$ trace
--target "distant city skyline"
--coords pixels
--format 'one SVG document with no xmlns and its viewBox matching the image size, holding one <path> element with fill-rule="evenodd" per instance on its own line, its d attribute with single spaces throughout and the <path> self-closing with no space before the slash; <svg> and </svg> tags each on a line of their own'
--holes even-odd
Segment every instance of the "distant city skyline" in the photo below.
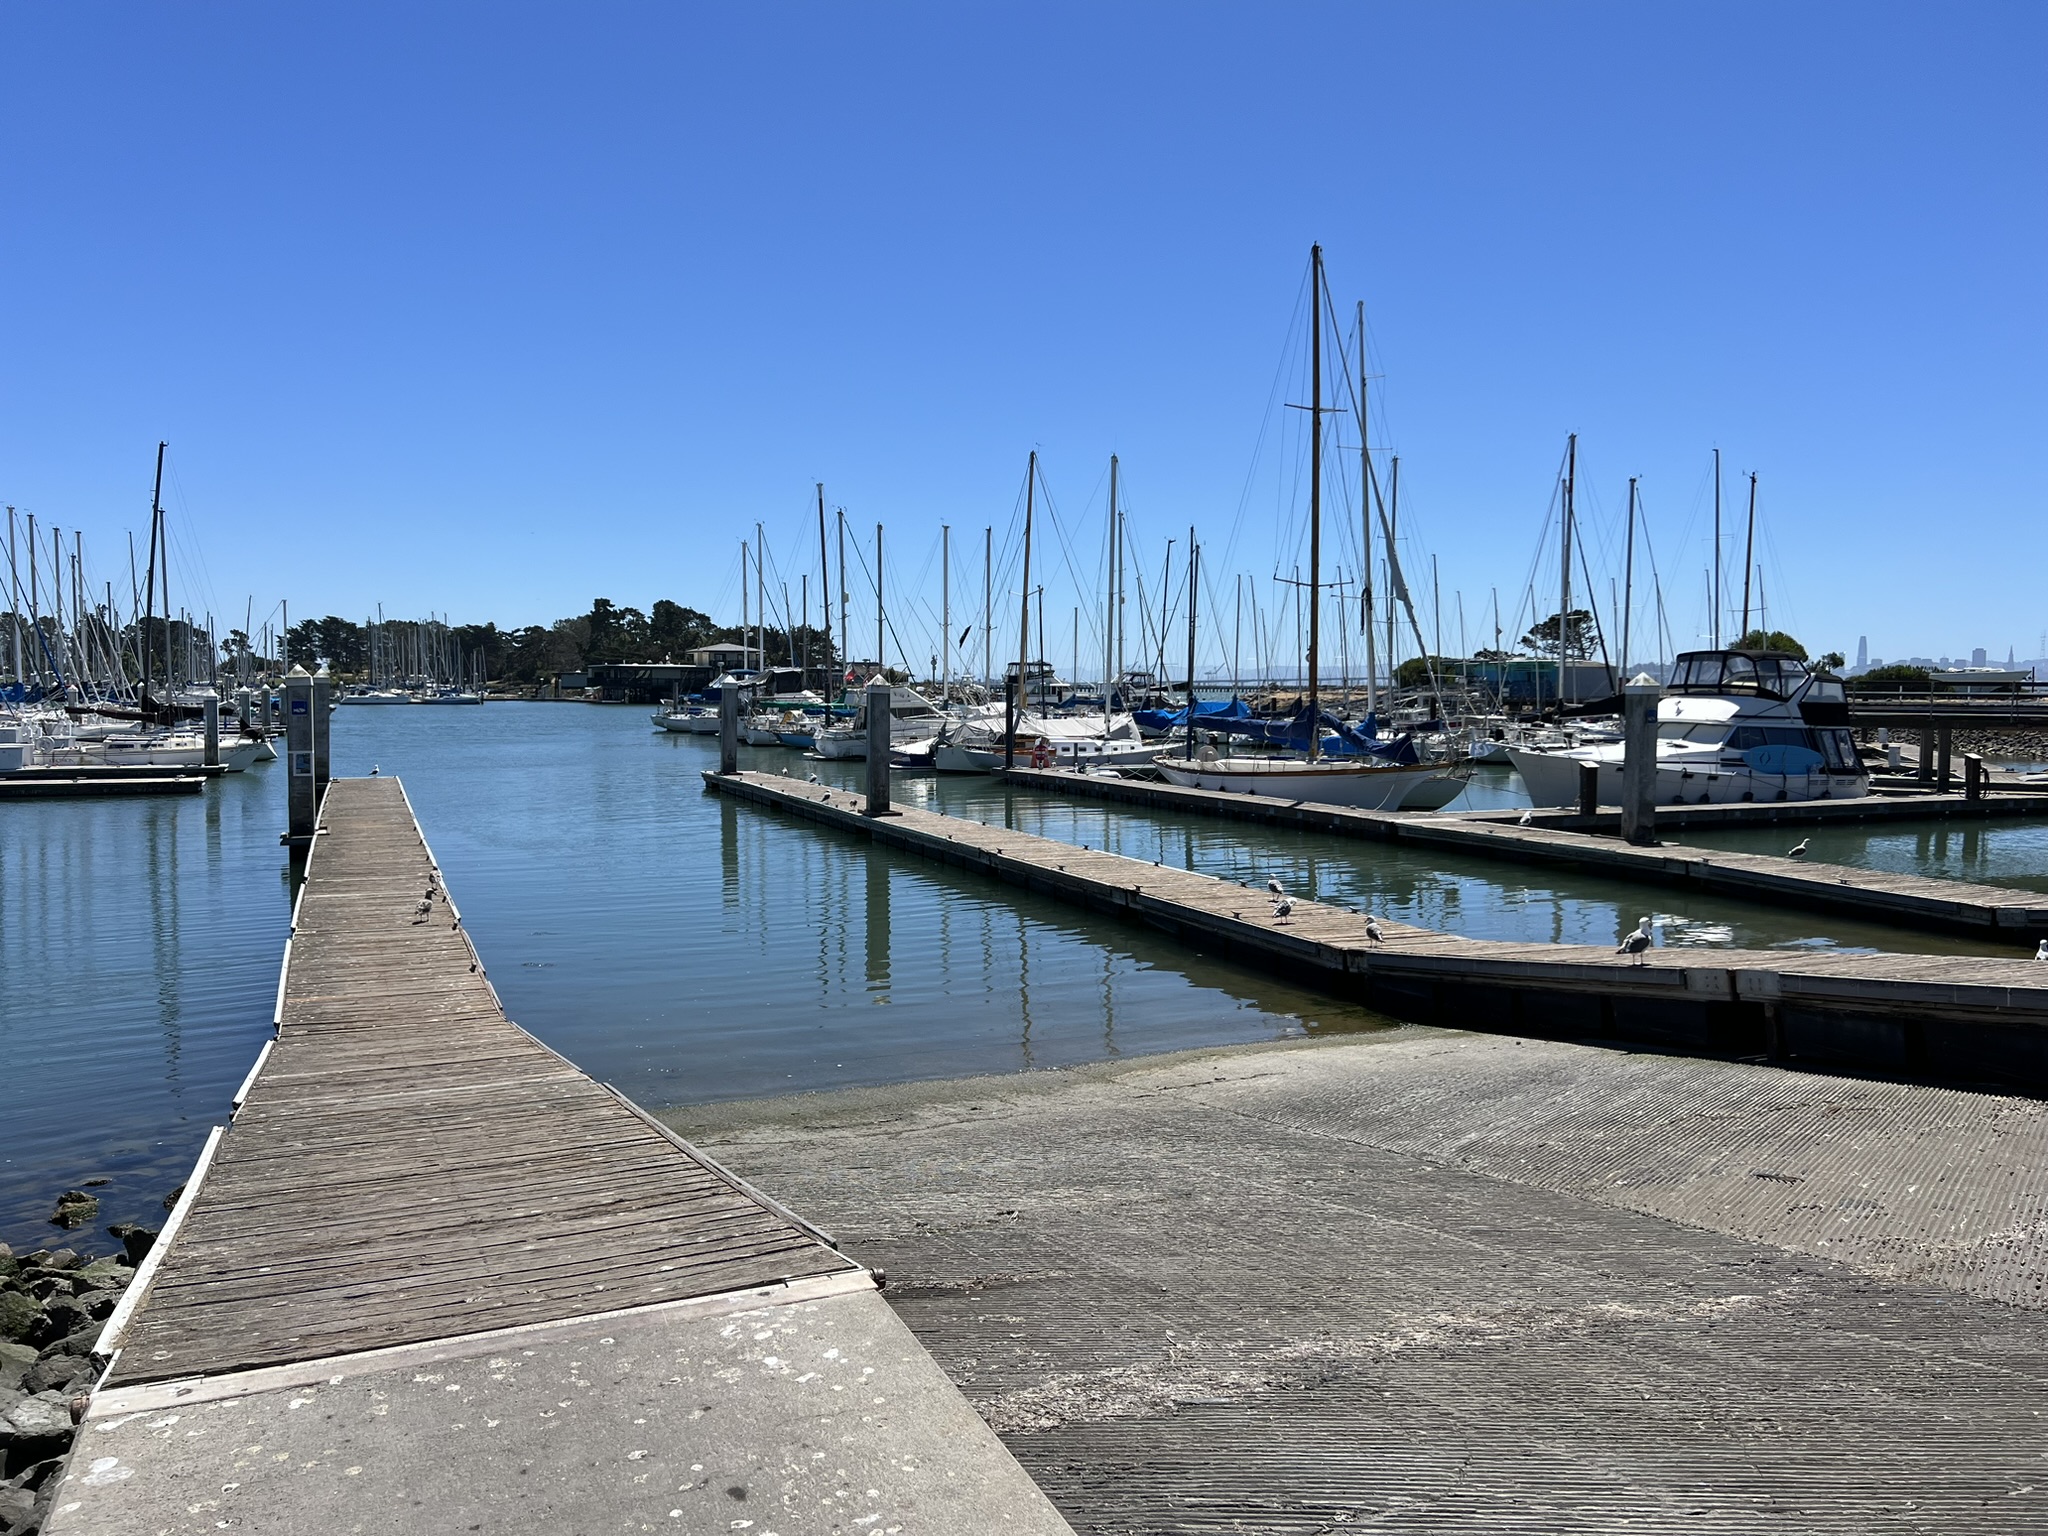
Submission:
<svg viewBox="0 0 2048 1536">
<path fill-rule="evenodd" d="M 1637 487 L 1635 656 L 1698 646 L 1712 633 L 1713 450 L 1722 450 L 1721 633 L 1733 639 L 1743 601 L 1816 652 L 1952 655 L 2038 655 L 2048 604 L 2031 540 L 2044 518 L 2048 235 L 2048 12 L 2036 6 L 1419 7 L 1236 9 L 1003 8 L 361 7 L 325 11 L 230 2 L 198 9 L 7 7 L 0 18 L 13 84 L 0 179 L 8 367 L 0 372 L 0 500 L 85 540 L 88 587 L 127 587 L 127 535 L 145 530 L 155 443 L 167 438 L 175 593 L 223 629 L 279 611 L 527 623 L 664 597 L 737 621 L 741 541 L 766 525 L 770 601 L 819 602 L 816 483 L 850 516 L 856 633 L 879 521 L 903 653 L 938 649 L 941 524 L 952 526 L 952 629 L 978 605 L 987 528 L 1000 644 L 1014 643 L 1025 457 L 1041 455 L 1038 560 L 1051 656 L 1099 647 L 1107 467 L 1114 452 L 1146 611 L 1174 610 L 1191 525 L 1204 545 L 1203 662 L 1218 665 L 1256 607 L 1264 651 L 1292 652 L 1287 586 L 1307 563 L 1302 284 L 1310 241 L 1324 244 L 1343 337 L 1363 299 L 1379 474 L 1400 454 L 1400 551 L 1423 645 L 1509 642 L 1558 605 L 1554 504 L 1567 434 L 1577 434 L 1578 601 L 1617 624 L 1631 477 Z M 1325 553 L 1332 623 L 1358 602 L 1357 428 L 1337 417 Z"/>
</svg>

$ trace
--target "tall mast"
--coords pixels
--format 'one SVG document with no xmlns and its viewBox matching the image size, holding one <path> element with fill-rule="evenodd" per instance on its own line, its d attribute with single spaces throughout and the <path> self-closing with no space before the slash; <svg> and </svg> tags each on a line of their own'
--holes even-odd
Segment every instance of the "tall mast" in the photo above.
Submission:
<svg viewBox="0 0 2048 1536">
<path fill-rule="evenodd" d="M 1721 454 L 1717 446 L 1713 451 L 1714 469 L 1714 517 L 1713 558 L 1710 582 L 1710 600 L 1711 610 L 1710 629 L 1713 649 L 1719 649 L 1721 645 L 1721 579 L 1722 563 L 1721 544 L 1722 498 Z"/>
<path fill-rule="evenodd" d="M 984 595 L 984 690 L 991 690 L 993 685 L 992 662 L 992 527 L 985 526 Z"/>
<path fill-rule="evenodd" d="M 1027 680 L 1030 645 L 1030 618 L 1032 537 L 1035 502 L 1036 452 L 1031 450 L 1027 471 L 1027 508 L 1024 532 L 1021 593 L 1020 638 L 1019 662 L 1016 687 L 1016 718 L 1021 719 L 1028 696 Z"/>
<path fill-rule="evenodd" d="M 848 609 L 849 595 L 847 585 L 845 539 L 845 511 L 843 507 L 836 509 L 840 582 L 839 593 L 842 643 L 850 649 L 850 628 L 848 624 Z"/>
<path fill-rule="evenodd" d="M 1371 576 L 1372 557 L 1371 472 L 1368 427 L 1368 378 L 1364 305 L 1361 299 L 1357 304 L 1358 363 L 1358 395 L 1361 465 L 1362 556 L 1361 569 L 1361 622 L 1365 637 L 1367 710 L 1368 718 L 1377 710 L 1374 592 Z"/>
<path fill-rule="evenodd" d="M 1738 643 L 1750 633 L 1751 585 L 1750 581 L 1753 564 L 1757 479 L 1756 472 L 1751 472 L 1749 476 L 1749 492 L 1745 554 L 1742 625 L 1739 634 Z"/>
<path fill-rule="evenodd" d="M 1191 527 L 1190 538 L 1188 643 L 1186 737 L 1185 760 L 1192 760 L 1195 752 L 1197 607 L 1199 574 L 1199 548 L 1195 536 L 1195 529 Z"/>
<path fill-rule="evenodd" d="M 1106 727 L 1111 715 L 1111 698 L 1115 676 L 1115 625 L 1117 584 L 1119 459 L 1114 453 L 1111 460 L 1109 480 L 1107 570 L 1105 601 L 1103 712 Z"/>
<path fill-rule="evenodd" d="M 756 628 L 758 659 L 757 664 L 764 673 L 767 667 L 765 644 L 766 633 L 765 582 L 763 552 L 763 526 L 758 521 L 754 551 L 756 579 Z"/>
<path fill-rule="evenodd" d="M 879 674 L 886 674 L 884 627 L 883 540 L 883 526 L 879 521 L 876 528 L 876 565 L 875 578 L 877 605 L 877 662 Z"/>
<path fill-rule="evenodd" d="M 742 656 L 741 669 L 746 670 L 748 660 L 747 635 L 750 624 L 750 617 L 748 609 L 748 584 L 745 579 L 749 560 L 749 547 L 747 541 L 742 540 L 742 562 L 740 592 L 742 600 L 742 617 L 741 634 Z"/>
<path fill-rule="evenodd" d="M 1637 496 L 1638 477 L 1631 477 L 1629 482 L 1628 511 L 1622 615 L 1619 649 L 1619 666 L 1625 680 L 1628 672 L 1627 665 L 1631 634 L 1632 600 L 1633 538 Z"/>
<path fill-rule="evenodd" d="M 827 549 L 825 511 L 822 481 L 816 484 L 817 496 L 818 528 L 821 568 L 821 602 L 824 627 L 824 664 L 830 666 L 832 659 L 832 632 L 829 559 Z M 829 683 L 822 691 L 830 695 Z"/>
<path fill-rule="evenodd" d="M 1323 301 L 1323 270 L 1320 244 L 1312 245 L 1311 342 L 1312 397 L 1311 412 L 1311 533 L 1309 585 L 1308 674 L 1309 759 L 1313 762 L 1319 755 L 1320 722 L 1319 689 L 1320 579 L 1320 500 L 1322 441 L 1320 426 L 1321 406 L 1321 305 Z"/>
<path fill-rule="evenodd" d="M 1386 621 L 1386 646 L 1391 692 L 1395 671 L 1396 641 L 1396 611 L 1400 601 L 1408 601 L 1405 581 L 1396 582 L 1399 499 L 1399 455 L 1391 455 L 1387 516 L 1387 555 L 1384 569 L 1388 583 L 1389 606 Z"/>
<path fill-rule="evenodd" d="M 1567 464 L 1563 489 L 1561 573 L 1561 595 L 1557 633 L 1558 655 L 1558 703 L 1563 704 L 1566 699 L 1568 617 L 1571 609 L 1571 557 L 1573 537 L 1576 433 L 1568 435 Z"/>
<path fill-rule="evenodd" d="M 154 614 L 155 580 L 159 532 L 161 485 L 166 442 L 160 441 L 157 452 L 150 529 L 150 546 L 145 587 L 145 613 L 138 648 L 142 653 L 142 707 L 146 714 L 150 706 L 149 691 L 152 662 L 148 631 Z"/>
<path fill-rule="evenodd" d="M 951 647 L 950 622 L 950 525 L 942 525 L 942 685 L 941 708 L 945 706 L 950 696 Z"/>
</svg>

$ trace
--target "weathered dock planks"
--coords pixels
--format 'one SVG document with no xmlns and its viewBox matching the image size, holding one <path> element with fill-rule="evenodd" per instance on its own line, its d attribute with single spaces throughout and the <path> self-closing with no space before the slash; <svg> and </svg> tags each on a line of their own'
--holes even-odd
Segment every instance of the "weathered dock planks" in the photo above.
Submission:
<svg viewBox="0 0 2048 1536">
<path fill-rule="evenodd" d="M 722 795 L 773 807 L 1087 907 L 1145 923 L 1201 946 L 1362 1001 L 1397 1018 L 1524 1035 L 1634 1040 L 1719 1054 L 1797 1058 L 1883 1072 L 2048 1087 L 2048 966 L 2031 961 L 1909 955 L 1867 956 L 1710 949 L 1658 949 L 1641 965 L 1601 948 L 1479 940 L 1382 921 L 1387 943 L 1371 942 L 1364 914 L 1300 900 L 1287 921 L 1271 917 L 1265 893 L 1199 873 L 1162 867 L 975 822 L 907 809 L 868 819 L 853 793 L 765 774 L 706 775 L 706 783 Z"/>
<path fill-rule="evenodd" d="M 297 908 L 279 993 L 276 1039 L 245 1088 L 233 1122 L 192 1187 L 176 1230 L 99 1346 L 114 1357 L 102 1398 L 118 1407 L 123 1387 L 266 1368 L 448 1338 L 811 1281 L 870 1289 L 875 1279 L 799 1222 L 687 1147 L 505 1018 L 396 779 L 334 780 Z"/>
<path fill-rule="evenodd" d="M 1590 835 L 1579 817 L 1542 817 L 1522 826 L 1513 813 L 1419 815 L 1356 809 L 1048 770 L 1007 772 L 1006 781 L 1037 791 L 1176 812 L 1198 814 L 1578 870 L 1620 879 L 1846 914 L 1903 927 L 2012 940 L 2015 947 L 2048 934 L 2048 894 L 1767 855 L 1673 846 L 1635 847 L 1615 837 Z M 1780 811 L 1782 806 L 1687 807 L 1690 811 Z"/>
</svg>

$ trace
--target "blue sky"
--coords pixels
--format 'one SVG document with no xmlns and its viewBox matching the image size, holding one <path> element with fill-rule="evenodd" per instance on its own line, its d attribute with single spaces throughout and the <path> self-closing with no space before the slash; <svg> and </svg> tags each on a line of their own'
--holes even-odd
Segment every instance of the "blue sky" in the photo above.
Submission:
<svg viewBox="0 0 2048 1536">
<path fill-rule="evenodd" d="M 1075 588 L 1098 582 L 1103 466 L 1121 455 L 1140 562 L 1155 586 L 1163 541 L 1198 527 L 1226 606 L 1236 571 L 1258 578 L 1269 617 L 1300 547 L 1298 304 L 1309 242 L 1323 243 L 1338 306 L 1369 305 L 1376 444 L 1401 453 L 1403 556 L 1420 597 L 1435 556 L 1449 632 L 1463 593 L 1472 645 L 1555 567 L 1533 564 L 1566 433 L 1580 434 L 1581 511 L 1604 605 L 1629 475 L 1640 475 L 1673 640 L 1687 646 L 1705 627 L 1706 465 L 1722 447 L 1731 509 L 1758 472 L 1770 617 L 1813 645 L 1894 655 L 2037 654 L 2047 621 L 2043 465 L 2048 12 L 2037 6 L 349 6 L 218 5 L 0 9 L 0 498 L 85 536 L 96 575 L 126 579 L 125 532 L 144 528 L 154 443 L 170 439 L 183 601 L 240 611 L 425 613 L 517 623 L 665 596 L 737 617 L 737 539 L 764 521 L 778 573 L 815 572 L 814 481 L 863 533 L 888 525 L 890 585 L 937 591 L 938 524 L 956 528 L 955 629 L 980 574 L 981 529 L 1011 530 L 1028 451 L 1038 448 L 1073 553 L 1045 598 L 1054 658 L 1066 656 Z M 904 648 L 924 650 L 936 626 L 905 617 Z"/>
</svg>

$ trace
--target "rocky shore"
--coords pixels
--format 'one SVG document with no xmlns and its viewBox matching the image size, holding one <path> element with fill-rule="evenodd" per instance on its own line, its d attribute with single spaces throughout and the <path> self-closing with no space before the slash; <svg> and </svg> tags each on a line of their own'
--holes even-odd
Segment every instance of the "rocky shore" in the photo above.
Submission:
<svg viewBox="0 0 2048 1536">
<path fill-rule="evenodd" d="M 94 1257 L 64 1245 L 20 1253 L 0 1242 L 0 1536 L 28 1536 L 39 1529 L 98 1369 L 90 1354 L 102 1328 L 157 1237 L 153 1230 L 122 1222 L 105 1230 L 121 1243 L 121 1253 Z M 86 1190 L 67 1190 L 58 1200 L 51 1224 L 72 1231 L 98 1215 L 98 1200 Z"/>
</svg>

